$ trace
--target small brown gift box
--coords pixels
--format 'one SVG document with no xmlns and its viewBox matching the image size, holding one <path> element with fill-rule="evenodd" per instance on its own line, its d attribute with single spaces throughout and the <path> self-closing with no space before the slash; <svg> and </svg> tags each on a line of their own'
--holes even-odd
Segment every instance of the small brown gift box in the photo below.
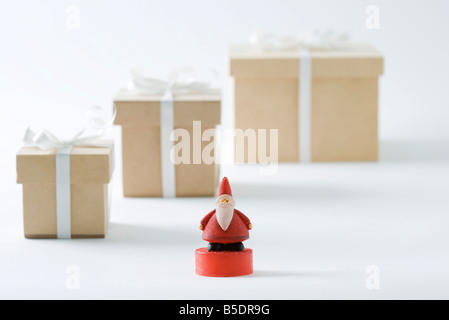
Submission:
<svg viewBox="0 0 449 320">
<path fill-rule="evenodd" d="M 114 100 L 117 112 L 115 124 L 122 126 L 123 185 L 125 197 L 163 197 L 162 176 L 161 141 L 161 102 L 162 96 L 158 95 L 138 94 L 122 89 L 116 96 Z M 212 95 L 185 94 L 173 96 L 174 121 L 174 129 L 181 128 L 187 130 L 193 138 L 193 121 L 201 121 L 201 135 L 208 129 L 213 129 L 220 123 L 221 113 L 221 95 Z M 218 182 L 219 168 L 216 163 L 210 164 L 203 163 L 194 165 L 192 160 L 189 164 L 182 163 L 175 166 L 175 191 L 177 197 L 188 197 L 211 196 L 215 194 Z M 210 142 L 202 142 L 201 150 Z M 191 144 L 191 159 L 193 155 Z"/>
<path fill-rule="evenodd" d="M 307 141 L 309 145 L 308 158 L 312 161 L 375 161 L 378 157 L 378 79 L 383 71 L 383 58 L 374 48 L 367 44 L 349 43 L 337 48 L 323 49 L 310 49 L 310 121 L 306 120 L 307 125 L 301 127 L 300 78 L 303 58 L 297 49 L 275 51 L 256 49 L 250 44 L 230 45 L 230 71 L 235 81 L 234 93 L 235 111 L 235 127 L 242 129 L 279 129 L 279 162 L 292 162 L 301 161 L 301 137 L 303 129 L 309 130 Z"/>
<path fill-rule="evenodd" d="M 109 217 L 109 186 L 113 173 L 113 141 L 98 141 L 98 144 L 106 147 L 74 146 L 70 156 L 70 204 L 71 238 L 104 238 L 107 232 Z M 56 149 L 42 150 L 36 147 L 24 147 L 17 153 L 17 182 L 23 185 L 24 230 L 26 238 L 58 238 L 57 221 Z"/>
</svg>

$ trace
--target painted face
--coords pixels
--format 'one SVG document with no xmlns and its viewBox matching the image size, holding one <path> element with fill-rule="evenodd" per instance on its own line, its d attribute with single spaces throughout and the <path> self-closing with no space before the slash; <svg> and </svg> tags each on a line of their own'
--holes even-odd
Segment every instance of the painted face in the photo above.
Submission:
<svg viewBox="0 0 449 320">
<path fill-rule="evenodd" d="M 223 196 L 219 196 L 216 201 L 216 207 L 224 208 L 228 208 L 232 207 L 232 209 L 235 205 L 235 202 L 233 197 L 229 195 L 221 195 Z"/>
<path fill-rule="evenodd" d="M 216 201 L 216 214 L 217 220 L 222 229 L 225 231 L 227 230 L 233 218 L 235 202 L 233 197 L 229 195 L 223 195 L 219 197 L 218 197 Z"/>
</svg>

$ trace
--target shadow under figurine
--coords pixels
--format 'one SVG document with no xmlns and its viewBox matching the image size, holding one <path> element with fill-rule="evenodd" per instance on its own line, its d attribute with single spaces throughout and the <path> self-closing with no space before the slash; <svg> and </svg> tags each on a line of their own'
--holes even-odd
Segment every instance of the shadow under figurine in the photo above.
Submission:
<svg viewBox="0 0 449 320">
<path fill-rule="evenodd" d="M 200 228 L 203 232 L 202 238 L 210 243 L 207 248 L 201 248 L 196 250 L 196 273 L 199 275 L 213 277 L 228 277 L 248 275 L 253 273 L 253 265 L 252 250 L 244 247 L 243 242 L 249 238 L 249 231 L 253 227 L 248 217 L 235 208 L 235 201 L 227 178 L 223 178 L 219 188 L 217 200 L 215 204 L 216 208 L 204 217 L 201 221 Z"/>
</svg>

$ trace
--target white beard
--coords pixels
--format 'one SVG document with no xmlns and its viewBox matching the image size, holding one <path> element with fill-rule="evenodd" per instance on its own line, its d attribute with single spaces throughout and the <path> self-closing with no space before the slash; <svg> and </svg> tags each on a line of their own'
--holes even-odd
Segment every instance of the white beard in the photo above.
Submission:
<svg viewBox="0 0 449 320">
<path fill-rule="evenodd" d="M 229 206 L 225 207 L 217 206 L 216 211 L 216 215 L 217 221 L 223 230 L 226 231 L 228 228 L 232 220 L 234 212 L 234 208 L 233 206 Z"/>
</svg>

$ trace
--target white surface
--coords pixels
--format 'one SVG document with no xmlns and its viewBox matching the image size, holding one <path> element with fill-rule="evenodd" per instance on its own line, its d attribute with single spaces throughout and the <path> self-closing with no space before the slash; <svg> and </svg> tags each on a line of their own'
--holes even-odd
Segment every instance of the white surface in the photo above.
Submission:
<svg viewBox="0 0 449 320">
<path fill-rule="evenodd" d="M 213 208 L 214 199 L 125 199 L 121 197 L 120 183 L 115 184 L 110 232 L 106 240 L 25 240 L 22 235 L 21 200 L 20 187 L 13 187 L 2 195 L 2 222 L 0 228 L 0 298 L 76 298 L 225 299 L 374 298 L 449 298 L 448 215 L 449 153 L 441 154 L 434 160 L 402 160 L 411 157 L 416 147 L 430 157 L 436 151 L 415 143 L 410 150 L 400 144 L 385 144 L 385 160 L 377 164 L 330 164 L 282 165 L 277 175 L 268 178 L 259 176 L 257 167 L 224 167 L 224 173 L 230 178 L 237 207 L 252 219 L 254 229 L 246 245 L 254 250 L 255 273 L 251 276 L 236 278 L 203 278 L 194 274 L 194 250 L 205 245 L 197 228 L 201 218 Z M 368 276 L 365 271 L 370 264 L 380 267 L 380 290 L 367 290 L 365 283 Z M 80 290 L 66 290 L 66 268 L 72 265 L 78 266 L 80 271 Z"/>
<path fill-rule="evenodd" d="M 367 2 L 357 0 L 339 1 L 189 1 L 45 1 L 29 0 L 4 4 L 0 14 L 1 49 L 0 54 L 0 148 L 0 298 L 72 298 L 227 299 L 365 298 L 449 298 L 448 214 L 449 166 L 449 94 L 447 88 L 449 45 L 447 40 L 449 1 L 376 1 L 381 13 L 381 30 L 365 29 Z M 355 40 L 370 42 L 385 55 L 385 76 L 381 79 L 380 115 L 381 159 L 379 163 L 283 165 L 275 176 L 261 177 L 256 167 L 224 166 L 222 172 L 230 178 L 238 208 L 252 219 L 255 228 L 246 244 L 254 250 L 255 275 L 241 278 L 214 279 L 194 275 L 194 250 L 204 244 L 197 223 L 213 207 L 214 199 L 122 199 L 121 194 L 121 162 L 118 156 L 110 232 L 106 240 L 32 241 L 23 239 L 21 188 L 15 184 L 15 156 L 26 126 L 46 127 L 65 136 L 76 132 L 83 119 L 81 110 L 94 104 L 109 106 L 118 89 L 126 85 L 129 68 L 138 65 L 165 77 L 168 69 L 189 63 L 218 68 L 225 86 L 223 122 L 229 126 L 231 115 L 227 83 L 226 43 L 245 41 L 257 26 L 264 30 L 287 34 L 312 26 L 329 26 L 349 31 Z M 65 29 L 66 8 L 70 3 L 80 6 L 81 28 L 76 30 Z M 365 268 L 371 265 L 380 267 L 380 290 L 367 290 Z M 65 269 L 73 264 L 80 269 L 80 290 L 67 290 Z M 120 132 L 116 128 L 112 134 L 119 143 Z"/>
</svg>

